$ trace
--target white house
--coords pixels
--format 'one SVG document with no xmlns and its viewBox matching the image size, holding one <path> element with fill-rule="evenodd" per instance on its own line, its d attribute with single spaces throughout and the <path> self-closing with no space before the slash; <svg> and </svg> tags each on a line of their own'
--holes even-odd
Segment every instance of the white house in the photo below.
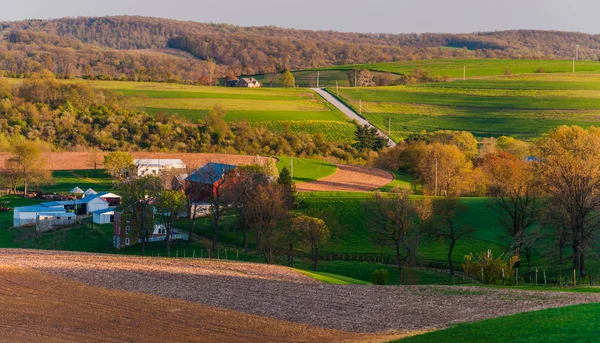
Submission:
<svg viewBox="0 0 600 343">
<path fill-rule="evenodd" d="M 141 176 L 149 174 L 157 174 L 163 170 L 172 169 L 185 169 L 186 166 L 181 159 L 135 159 L 134 164 L 137 168 L 138 172 L 138 176 Z"/>
<path fill-rule="evenodd" d="M 108 209 L 104 209 L 93 212 L 93 223 L 98 224 L 106 224 L 113 223 L 114 221 L 115 213 L 115 209 L 113 208 L 106 208 Z"/>
</svg>

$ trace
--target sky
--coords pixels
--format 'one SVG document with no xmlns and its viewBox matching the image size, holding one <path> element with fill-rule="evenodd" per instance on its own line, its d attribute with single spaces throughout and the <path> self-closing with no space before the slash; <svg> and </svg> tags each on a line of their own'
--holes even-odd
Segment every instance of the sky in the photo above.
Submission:
<svg viewBox="0 0 600 343">
<path fill-rule="evenodd" d="M 43 19 L 84 16 L 129 15 L 149 16 L 201 22 L 226 23 L 244 26 L 257 26 L 272 25 L 289 28 L 354 32 L 416 33 L 431 32 L 463 33 L 515 29 L 532 29 L 576 31 L 596 34 L 600 32 L 597 16 L 600 11 L 600 1 L 596 0 L 310 0 L 91 0 L 21 0 L 15 1 L 1 0 L 0 21 L 7 21 L 27 19 Z"/>
</svg>

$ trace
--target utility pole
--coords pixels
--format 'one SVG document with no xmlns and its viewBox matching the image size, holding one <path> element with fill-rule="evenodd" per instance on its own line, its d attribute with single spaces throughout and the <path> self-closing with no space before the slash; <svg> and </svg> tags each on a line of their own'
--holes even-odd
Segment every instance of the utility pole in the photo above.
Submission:
<svg viewBox="0 0 600 343">
<path fill-rule="evenodd" d="M 357 87 L 357 72 L 355 69 L 355 73 L 354 82 L 355 80 L 354 84 L 354 87 Z"/>
<path fill-rule="evenodd" d="M 320 71 L 317 71 L 317 88 L 319 88 L 320 75 Z"/>
<path fill-rule="evenodd" d="M 290 174 L 292 181 L 293 179 L 293 156 L 291 156 L 290 161 Z"/>
<path fill-rule="evenodd" d="M 572 65 L 572 72 L 575 73 L 575 58 L 573 58 Z"/>
<path fill-rule="evenodd" d="M 336 94 L 339 98 L 339 88 L 338 81 L 336 81 Z"/>
<path fill-rule="evenodd" d="M 466 64 L 463 68 L 463 80 L 466 80 Z"/>
<path fill-rule="evenodd" d="M 388 134 L 391 138 L 391 118 L 392 117 L 388 118 Z"/>
<path fill-rule="evenodd" d="M 438 182 L 438 160 L 436 156 L 435 161 L 435 181 L 434 196 L 437 196 Z"/>
<path fill-rule="evenodd" d="M 576 60 L 579 60 L 579 45 L 576 45 Z"/>
<path fill-rule="evenodd" d="M 359 103 L 359 114 L 362 115 L 362 101 L 360 98 Z"/>
</svg>

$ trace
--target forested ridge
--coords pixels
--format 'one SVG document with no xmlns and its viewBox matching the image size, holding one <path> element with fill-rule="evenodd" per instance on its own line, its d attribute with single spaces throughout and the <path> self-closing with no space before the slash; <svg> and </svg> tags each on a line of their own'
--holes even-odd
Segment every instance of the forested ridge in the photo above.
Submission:
<svg viewBox="0 0 600 343">
<path fill-rule="evenodd" d="M 286 29 L 272 26 L 260 27 L 242 27 L 233 25 L 197 23 L 147 17 L 118 16 L 95 18 L 67 18 L 52 20 L 30 20 L 14 22 L 0 22 L 0 69 L 9 76 L 22 77 L 42 68 L 51 70 L 60 77 L 87 77 L 91 78 L 181 82 L 197 82 L 202 78 L 211 80 L 230 72 L 237 74 L 269 73 L 282 70 L 312 68 L 336 65 L 439 58 L 526 58 L 531 59 L 552 58 L 569 59 L 573 57 L 575 45 L 580 45 L 580 59 L 600 59 L 600 36 L 568 32 L 523 30 L 461 34 L 391 34 L 351 33 Z"/>
</svg>

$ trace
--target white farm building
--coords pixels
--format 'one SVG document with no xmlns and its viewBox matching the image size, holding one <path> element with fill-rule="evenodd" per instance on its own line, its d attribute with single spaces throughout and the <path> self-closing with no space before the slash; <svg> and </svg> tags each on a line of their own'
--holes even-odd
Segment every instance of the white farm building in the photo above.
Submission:
<svg viewBox="0 0 600 343">
<path fill-rule="evenodd" d="M 108 209 L 104 209 L 93 212 L 93 223 L 98 224 L 106 224 L 113 223 L 114 221 L 115 213 L 115 209 L 113 208 L 106 208 Z"/>
<path fill-rule="evenodd" d="M 134 164 L 137 168 L 138 176 L 141 176 L 151 174 L 159 174 L 161 171 L 171 169 L 184 169 L 187 167 L 181 159 L 135 159 Z"/>
<path fill-rule="evenodd" d="M 57 224 L 70 224 L 74 222 L 78 215 L 84 216 L 93 214 L 94 212 L 106 210 L 112 207 L 119 206 L 121 197 L 115 194 L 108 192 L 101 192 L 101 193 L 90 195 L 78 200 L 66 201 L 58 201 L 48 202 L 30 206 L 16 207 L 13 214 L 13 226 L 17 227 L 25 225 L 34 225 L 39 218 L 47 219 L 54 216 Z"/>
</svg>

